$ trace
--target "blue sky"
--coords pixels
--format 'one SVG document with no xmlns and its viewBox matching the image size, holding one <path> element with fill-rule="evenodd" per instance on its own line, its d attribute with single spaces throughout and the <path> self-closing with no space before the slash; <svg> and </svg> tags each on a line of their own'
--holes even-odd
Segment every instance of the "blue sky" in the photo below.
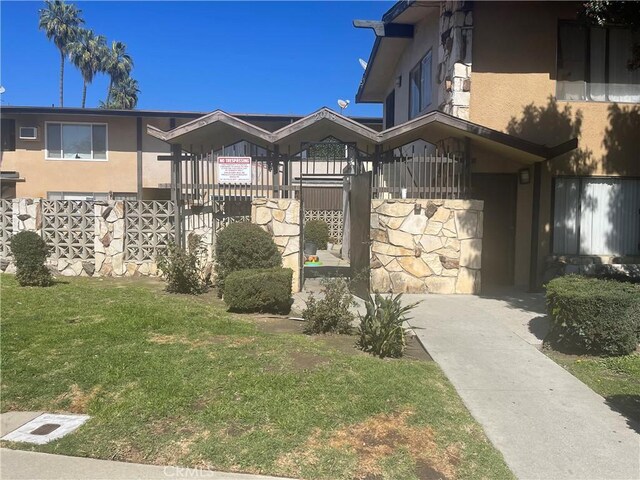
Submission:
<svg viewBox="0 0 640 480">
<path fill-rule="evenodd" d="M 112 40 L 119 40 L 126 43 L 135 63 L 133 75 L 140 83 L 141 92 L 138 109 L 209 111 L 219 108 L 229 112 L 306 114 L 324 105 L 337 109 L 337 98 L 350 99 L 352 103 L 345 113 L 352 115 L 380 115 L 380 105 L 355 104 L 354 97 L 363 72 L 357 58 L 368 59 L 374 39 L 373 31 L 353 28 L 352 19 L 380 19 L 392 2 L 235 2 L 77 2 L 88 27 Z M 1 2 L 1 83 L 7 89 L 1 100 L 4 105 L 29 105 L 50 106 L 58 103 L 59 75 L 59 55 L 57 49 L 38 28 L 38 11 L 44 2 Z M 65 106 L 81 106 L 82 79 L 74 66 L 67 62 L 65 69 Z M 87 107 L 95 107 L 106 97 L 108 78 L 100 74 L 88 88 Z"/>
</svg>

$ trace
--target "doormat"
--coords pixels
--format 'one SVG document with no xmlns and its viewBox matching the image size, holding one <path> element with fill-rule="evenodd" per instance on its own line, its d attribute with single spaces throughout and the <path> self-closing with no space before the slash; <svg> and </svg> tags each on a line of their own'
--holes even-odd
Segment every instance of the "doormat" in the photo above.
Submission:
<svg viewBox="0 0 640 480">
<path fill-rule="evenodd" d="M 0 438 L 2 440 L 17 442 L 24 442 L 38 444 L 42 445 L 58 439 L 74 431 L 87 421 L 90 417 L 88 415 L 54 414 L 44 413 L 15 430 Z"/>
</svg>

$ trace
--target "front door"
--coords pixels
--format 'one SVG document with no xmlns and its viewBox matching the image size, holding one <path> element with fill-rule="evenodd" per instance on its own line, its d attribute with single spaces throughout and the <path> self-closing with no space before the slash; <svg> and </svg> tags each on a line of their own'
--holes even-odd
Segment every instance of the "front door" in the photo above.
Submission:
<svg viewBox="0 0 640 480">
<path fill-rule="evenodd" d="M 514 284 L 515 248 L 515 231 L 517 196 L 517 174 L 474 174 L 472 180 L 472 199 L 484 200 L 482 255 L 482 287 L 510 285 Z"/>
<path fill-rule="evenodd" d="M 365 172 L 351 177 L 350 196 L 350 255 L 351 281 L 354 294 L 361 298 L 369 300 L 370 284 L 370 274 L 369 270 L 370 264 L 370 226 L 371 204 L 371 172 Z"/>
</svg>

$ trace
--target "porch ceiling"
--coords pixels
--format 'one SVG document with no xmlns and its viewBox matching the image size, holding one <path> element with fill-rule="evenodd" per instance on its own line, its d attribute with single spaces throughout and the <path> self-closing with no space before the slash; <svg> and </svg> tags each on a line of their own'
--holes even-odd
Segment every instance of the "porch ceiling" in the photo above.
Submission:
<svg viewBox="0 0 640 480">
<path fill-rule="evenodd" d="M 516 158 L 520 161 L 532 163 L 555 157 L 577 148 L 577 139 L 572 139 L 559 145 L 551 147 L 534 143 L 440 112 L 431 112 L 400 125 L 379 132 L 325 107 L 274 132 L 270 132 L 219 110 L 187 123 L 169 131 L 163 131 L 147 125 L 147 134 L 173 144 L 180 144 L 188 152 L 192 145 L 195 152 L 213 150 L 244 140 L 271 150 L 277 146 L 281 153 L 298 152 L 304 142 L 322 141 L 330 135 L 344 142 L 355 143 L 360 150 L 372 152 L 377 145 L 389 151 L 420 140 L 434 144 L 448 138 L 469 139 L 486 150 L 506 158 Z"/>
<path fill-rule="evenodd" d="M 402 124 L 383 131 L 379 135 L 379 141 L 383 146 L 385 150 L 395 149 L 415 141 L 420 140 L 435 144 L 442 140 L 450 138 L 469 139 L 476 143 L 483 145 L 487 150 L 507 158 L 517 158 L 521 161 L 533 163 L 549 159 L 570 151 L 577 147 L 577 139 L 572 139 L 562 144 L 552 147 L 533 143 L 511 135 L 440 112 L 434 111 Z"/>
<path fill-rule="evenodd" d="M 271 148 L 272 133 L 220 110 L 211 113 L 184 124 L 169 131 L 163 131 L 155 127 L 147 125 L 147 133 L 171 144 L 181 144 L 184 150 L 189 151 L 191 145 L 195 151 L 206 150 L 217 150 L 226 145 L 231 145 L 240 141 L 245 140 L 265 148 Z"/>
<path fill-rule="evenodd" d="M 274 144 L 279 146 L 281 152 L 291 151 L 296 152 L 300 150 L 302 142 L 312 142 L 321 141 L 330 136 L 334 137 L 345 143 L 355 143 L 361 151 L 372 151 L 377 143 L 379 132 L 365 126 L 326 107 L 325 107 L 273 133 Z"/>
</svg>

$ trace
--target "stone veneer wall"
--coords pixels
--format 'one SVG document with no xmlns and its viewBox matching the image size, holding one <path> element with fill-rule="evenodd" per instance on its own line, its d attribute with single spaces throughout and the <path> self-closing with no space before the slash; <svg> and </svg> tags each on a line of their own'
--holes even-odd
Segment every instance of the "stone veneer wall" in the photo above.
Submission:
<svg viewBox="0 0 640 480">
<path fill-rule="evenodd" d="M 92 232 L 85 232 L 84 236 L 89 237 L 93 248 L 93 257 L 81 258 L 71 255 L 49 257 L 47 265 L 53 273 L 65 276 L 154 276 L 159 275 L 154 253 L 149 259 L 138 260 L 128 252 L 134 244 L 127 244 L 126 231 L 125 207 L 123 201 L 107 201 L 93 203 Z M 32 231 L 42 236 L 43 222 L 43 213 L 41 199 L 22 198 L 13 200 L 13 222 L 12 235 L 25 231 Z M 186 231 L 186 236 L 198 235 L 205 246 L 206 264 L 205 269 L 212 271 L 213 245 L 213 234 L 211 228 Z M 160 226 L 161 232 L 145 232 L 145 239 L 149 244 L 143 246 L 151 251 L 166 238 L 165 227 Z M 12 257 L 0 259 L 0 272 L 16 273 Z M 58 234 L 64 238 L 65 231 Z"/>
<path fill-rule="evenodd" d="M 479 293 L 481 284 L 481 259 L 483 228 L 483 202 L 475 200 L 442 200 L 409 199 L 405 200 L 373 200 L 371 216 L 371 289 L 378 292 L 409 293 L 474 294 Z"/>
<path fill-rule="evenodd" d="M 292 199 L 257 199 L 252 202 L 251 222 L 257 224 L 272 235 L 283 259 L 283 267 L 293 269 L 292 291 L 296 292 L 300 291 L 300 238 L 301 234 L 300 215 L 300 201 Z"/>
<path fill-rule="evenodd" d="M 439 110 L 457 117 L 469 120 L 469 110 L 471 83 L 472 55 L 472 40 L 473 20 L 472 7 L 473 1 L 454 1 L 448 0 L 441 3 L 439 28 L 441 42 L 438 49 L 437 80 L 442 87 L 439 91 Z"/>
</svg>

